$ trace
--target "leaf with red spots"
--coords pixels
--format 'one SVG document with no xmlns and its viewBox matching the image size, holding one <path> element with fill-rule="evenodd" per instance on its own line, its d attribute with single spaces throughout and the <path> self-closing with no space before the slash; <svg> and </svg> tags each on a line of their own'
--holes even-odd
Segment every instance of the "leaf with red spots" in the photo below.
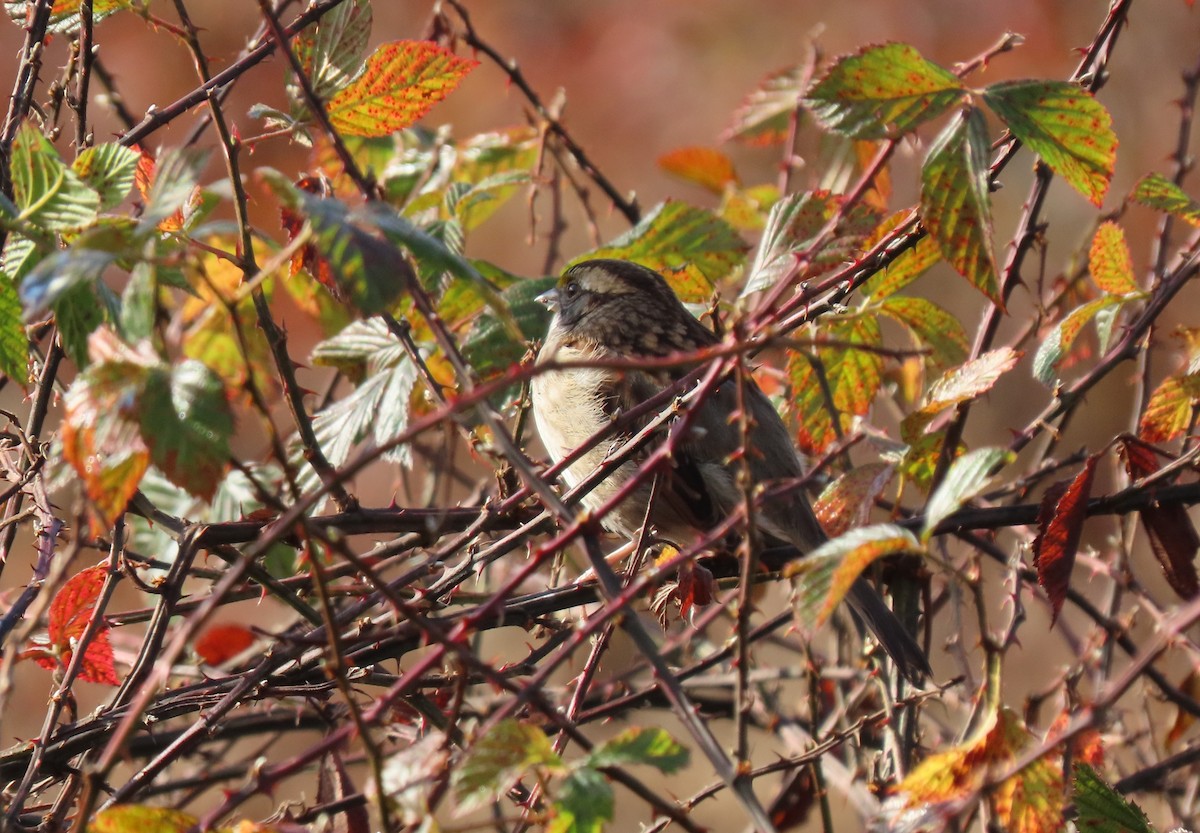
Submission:
<svg viewBox="0 0 1200 833">
<path fill-rule="evenodd" d="M 70 34 L 78 31 L 81 25 L 80 4 L 77 0 L 55 0 L 51 5 L 47 31 L 56 34 Z M 115 12 L 133 7 L 132 0 L 92 0 L 92 21 L 94 25 Z M 5 0 L 5 9 L 11 19 L 19 24 L 24 25 L 37 3 L 33 0 Z"/>
<path fill-rule="evenodd" d="M 1193 410 L 1200 402 L 1200 373 L 1188 373 L 1168 377 L 1154 390 L 1140 421 L 1138 432 L 1139 437 L 1148 443 L 1159 444 L 1177 439 L 1187 430 Z"/>
<path fill-rule="evenodd" d="M 789 122 L 798 105 L 804 74 L 803 66 L 793 65 L 768 75 L 742 102 L 734 113 L 731 123 L 721 136 L 722 141 L 737 140 L 753 146 L 763 146 L 782 143 L 788 135 Z"/>
<path fill-rule="evenodd" d="M 342 133 L 359 136 L 385 136 L 413 124 L 457 87 L 465 75 L 478 65 L 478 61 L 458 57 L 448 50 L 429 41 L 395 41 L 381 46 L 369 57 L 362 74 L 330 99 L 326 106 L 332 126 Z"/>
<path fill-rule="evenodd" d="M 175 809 L 132 804 L 126 804 L 109 807 L 99 811 L 87 826 L 88 833 L 183 833 L 196 827 L 199 821 L 195 816 Z M 246 833 L 253 833 L 260 828 L 250 825 Z M 242 831 L 240 824 L 235 830 Z"/>
<path fill-rule="evenodd" d="M 926 360 L 931 368 L 945 369 L 956 365 L 964 360 L 969 350 L 969 342 L 961 322 L 953 315 L 933 302 L 921 297 L 893 296 L 884 299 L 879 310 L 904 325 L 910 332 L 919 345 L 930 350 Z"/>
<path fill-rule="evenodd" d="M 1014 81 L 994 84 L 984 90 L 983 99 L 1019 140 L 1030 147 L 1053 170 L 1097 206 L 1102 203 L 1112 178 L 1118 141 L 1112 127 L 1110 113 L 1089 92 L 1072 83 L 1051 81 Z"/>
<path fill-rule="evenodd" d="M 255 636 L 251 630 L 241 625 L 224 624 L 209 627 L 196 641 L 194 647 L 197 654 L 209 665 L 219 665 L 243 652 L 255 642 Z"/>
<path fill-rule="evenodd" d="M 947 261 L 974 286 L 995 303 L 1001 304 L 992 234 L 991 208 L 988 186 L 988 158 L 990 150 L 984 118 L 976 108 L 970 108 L 952 122 L 940 135 L 931 148 L 922 169 L 921 217 Z"/>
<path fill-rule="evenodd" d="M 875 501 L 890 482 L 895 472 L 895 466 L 889 463 L 870 463 L 854 468 L 830 484 L 822 493 L 812 507 L 822 527 L 831 538 L 839 536 L 851 529 L 865 525 Z"/>
<path fill-rule="evenodd" d="M 1062 360 L 1070 351 L 1080 333 L 1088 322 L 1096 317 L 1101 338 L 1101 350 L 1107 349 L 1107 339 L 1103 336 L 1107 331 L 1100 326 L 1099 312 L 1118 306 L 1123 302 L 1120 296 L 1104 295 L 1075 309 L 1045 336 L 1035 356 L 1032 369 L 1035 378 L 1048 386 L 1054 386 L 1058 380 L 1056 369 Z"/>
<path fill-rule="evenodd" d="M 23 656 L 32 659 L 43 667 L 53 670 L 68 666 L 93 614 L 105 580 L 107 567 L 97 566 L 82 571 L 67 581 L 57 593 L 50 605 L 48 627 L 48 644 L 33 643 Z M 114 685 L 121 683 L 115 673 L 113 652 L 108 637 L 108 625 L 101 624 L 86 648 L 78 677 L 83 681 Z"/>
<path fill-rule="evenodd" d="M 662 273 L 680 297 L 687 302 L 707 302 L 711 296 L 713 284 L 726 276 L 744 261 L 746 246 L 734 228 L 711 212 L 669 199 L 648 212 L 636 226 L 598 249 L 579 256 L 572 263 L 595 258 L 614 258 L 632 260 Z"/>
<path fill-rule="evenodd" d="M 1003 374 L 1014 368 L 1021 354 L 1009 347 L 1002 347 L 984 354 L 948 371 L 928 388 L 921 408 L 904 419 L 901 428 L 905 441 L 911 443 L 922 434 L 925 428 L 936 415 L 950 407 L 972 400 L 989 391 Z"/>
<path fill-rule="evenodd" d="M 793 393 L 793 410 L 799 425 L 798 441 L 806 453 L 818 453 L 837 438 L 839 432 L 849 428 L 854 418 L 865 415 L 882 383 L 883 360 L 875 350 L 855 349 L 854 344 L 872 348 L 881 346 L 882 340 L 877 317 L 864 315 L 838 321 L 823 331 L 821 335 L 840 344 L 819 349 L 815 358 L 796 353 L 790 358 L 788 370 Z M 840 427 L 835 429 L 833 421 L 836 414 Z"/>
<path fill-rule="evenodd" d="M 909 132 L 922 123 L 947 111 L 964 97 L 965 89 L 960 80 L 952 73 L 924 59 L 915 48 L 902 42 L 865 47 L 854 55 L 843 57 L 808 91 L 804 103 L 828 129 L 862 139 L 893 137 Z"/>
<path fill-rule="evenodd" d="M 224 471 L 229 454 L 227 442 L 232 431 L 232 414 L 219 378 L 198 361 L 190 360 L 169 367 L 146 346 L 135 349 L 123 344 L 110 330 L 96 330 L 89 341 L 92 364 L 74 380 L 64 399 L 65 415 L 63 430 L 64 455 L 82 479 L 92 504 L 93 527 L 101 530 L 112 525 L 134 493 L 152 460 L 174 483 L 201 497 L 211 497 Z"/>
<path fill-rule="evenodd" d="M 1089 253 L 1089 269 L 1095 283 L 1107 293 L 1119 295 L 1137 292 L 1139 288 L 1134 277 L 1132 260 L 1123 229 L 1115 222 L 1107 221 L 1101 224 L 1093 238 Z"/>
<path fill-rule="evenodd" d="M 1188 600 L 1200 593 L 1200 578 L 1197 574 L 1194 558 L 1200 547 L 1200 538 L 1183 504 L 1155 502 L 1139 511 L 1153 551 L 1163 570 L 1165 578 L 1178 595 Z M 1120 438 L 1119 449 L 1129 477 L 1134 481 L 1142 480 L 1158 470 L 1156 455 L 1152 448 L 1136 438 L 1124 436 Z"/>
<path fill-rule="evenodd" d="M 1070 582 L 1070 578 L 1084 522 L 1098 456 L 1093 454 L 1086 461 L 1083 468 L 1070 483 L 1063 481 L 1049 488 L 1043 498 L 1039 511 L 1038 530 L 1032 548 L 1034 561 L 1038 571 L 1038 581 L 1050 600 L 1052 609 L 1052 626 L 1060 613 Z"/>
<path fill-rule="evenodd" d="M 656 163 L 663 170 L 684 180 L 698 185 L 718 195 L 722 194 L 728 186 L 738 184 L 738 178 L 732 160 L 725 154 L 715 149 L 704 147 L 683 147 L 660 156 Z"/>
<path fill-rule="evenodd" d="M 929 235 L 924 235 L 912 246 L 898 256 L 881 271 L 872 276 L 862 287 L 863 293 L 875 299 L 881 299 L 893 295 L 910 284 L 943 258 L 938 245 Z M 863 242 L 861 252 L 867 253 L 910 216 L 910 210 L 903 210 L 885 219 Z"/>
<path fill-rule="evenodd" d="M 1194 226 L 1200 227 L 1200 203 L 1192 199 L 1178 186 L 1159 174 L 1151 174 L 1141 179 L 1135 188 L 1132 196 L 1134 200 L 1148 207 L 1174 215 Z"/>
<path fill-rule="evenodd" d="M 901 554 L 925 554 L 925 549 L 907 529 L 890 524 L 879 524 L 852 530 L 823 544 L 803 558 L 788 565 L 785 575 L 793 579 L 793 610 L 802 633 L 810 633 L 825 623 L 849 592 L 854 582 L 871 563 L 883 557 Z"/>
<path fill-rule="evenodd" d="M 957 811 L 961 800 L 981 790 L 995 773 L 1010 769 L 1021 753 L 1034 743 L 1034 738 L 1015 713 L 1005 707 L 992 711 L 976 734 L 960 746 L 928 757 L 910 772 L 896 789 L 906 806 L 905 815 L 906 827 L 917 829 Z M 993 814 L 1000 828 L 1017 833 L 1055 833 L 1062 828 L 1062 814 L 1065 801 L 1062 770 L 1055 752 L 1037 758 L 1000 783 L 991 785 L 987 792 Z"/>
</svg>

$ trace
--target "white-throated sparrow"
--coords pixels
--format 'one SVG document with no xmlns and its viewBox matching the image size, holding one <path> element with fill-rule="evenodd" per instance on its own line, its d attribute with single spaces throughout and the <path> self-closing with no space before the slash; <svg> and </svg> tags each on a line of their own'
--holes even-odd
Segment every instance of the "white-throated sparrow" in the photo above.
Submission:
<svg viewBox="0 0 1200 833">
<path fill-rule="evenodd" d="M 556 287 L 540 297 L 555 313 L 537 361 L 577 362 L 655 358 L 694 351 L 717 343 L 717 337 L 689 313 L 660 274 L 632 262 L 591 259 L 567 269 Z M 731 419 L 737 407 L 737 385 L 727 380 L 697 404 L 689 431 L 673 451 L 670 470 L 660 475 L 650 519 L 659 537 L 684 546 L 740 506 L 743 494 L 736 481 L 736 464 L 728 462 L 743 449 L 740 427 Z M 683 365 L 666 372 L 596 366 L 553 369 L 535 376 L 532 385 L 532 412 L 539 435 L 552 459 L 559 461 L 611 424 L 615 418 L 695 368 Z M 742 390 L 752 418 L 744 447 L 749 470 L 756 483 L 799 479 L 804 471 L 788 432 L 766 395 L 749 379 Z M 930 673 L 926 656 L 869 583 L 859 578 L 847 597 L 853 609 L 908 678 L 915 681 Z M 766 546 L 790 545 L 806 553 L 827 539 L 805 496 L 796 489 L 764 501 L 754 520 Z M 608 530 L 633 538 L 645 519 L 652 478 L 646 478 L 644 484 L 602 518 Z M 638 458 L 624 463 L 582 499 L 593 511 L 608 501 L 637 472 Z M 567 484 L 576 484 L 600 466 L 613 444 L 606 440 L 584 453 L 562 472 Z"/>
</svg>

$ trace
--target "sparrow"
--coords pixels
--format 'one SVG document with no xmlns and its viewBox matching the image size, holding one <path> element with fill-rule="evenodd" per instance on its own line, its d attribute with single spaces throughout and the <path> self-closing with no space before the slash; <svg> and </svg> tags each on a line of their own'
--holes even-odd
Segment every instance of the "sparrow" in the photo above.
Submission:
<svg viewBox="0 0 1200 833">
<path fill-rule="evenodd" d="M 531 410 L 536 429 L 549 456 L 557 463 L 614 422 L 617 417 L 694 370 L 699 362 L 682 363 L 667 370 L 623 369 L 612 365 L 625 361 L 689 354 L 718 343 L 720 339 L 688 311 L 662 276 L 649 268 L 623 260 L 599 259 L 580 262 L 566 270 L 555 287 L 538 298 L 554 313 L 536 364 L 606 362 L 608 366 L 552 368 L 533 376 Z M 727 378 L 695 405 L 690 424 L 671 455 L 668 471 L 660 472 L 649 519 L 658 539 L 685 546 L 740 507 L 744 494 L 737 481 L 738 463 L 734 461 L 743 449 L 742 432 L 733 417 L 738 406 L 737 382 Z M 756 485 L 795 480 L 804 476 L 804 467 L 784 423 L 765 394 L 752 380 L 744 379 L 741 396 L 751 418 L 745 444 L 745 462 Z M 846 596 L 853 610 L 909 680 L 918 683 L 931 672 L 923 651 L 870 584 L 860 577 Z M 798 489 L 764 499 L 754 518 L 763 547 L 791 546 L 806 554 L 828 540 L 808 500 Z M 643 525 L 654 479 L 644 478 L 642 485 L 600 519 L 606 530 L 633 540 Z M 616 437 L 594 445 L 563 470 L 563 480 L 572 487 L 593 472 L 614 449 L 644 426 L 623 426 Z M 581 499 L 584 507 L 597 512 L 636 474 L 644 454 L 625 461 Z"/>
</svg>

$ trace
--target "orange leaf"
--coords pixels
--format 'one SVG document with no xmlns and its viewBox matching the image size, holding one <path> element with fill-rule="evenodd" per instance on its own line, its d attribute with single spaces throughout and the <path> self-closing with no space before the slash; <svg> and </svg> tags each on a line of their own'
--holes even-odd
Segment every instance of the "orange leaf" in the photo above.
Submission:
<svg viewBox="0 0 1200 833">
<path fill-rule="evenodd" d="M 657 163 L 664 171 L 701 186 L 718 195 L 722 194 L 728 185 L 737 184 L 738 180 L 732 160 L 725 154 L 715 149 L 703 147 L 687 147 L 674 150 L 658 158 Z"/>
<path fill-rule="evenodd" d="M 1175 745 L 1191 726 L 1195 723 L 1196 719 L 1194 715 L 1180 706 L 1177 711 L 1174 723 L 1164 739 L 1164 745 L 1168 748 Z M 1200 697 L 1200 671 L 1192 670 L 1180 685 L 1179 688 L 1194 699 Z"/>
<path fill-rule="evenodd" d="M 895 465 L 883 463 L 870 463 L 853 469 L 840 477 L 823 492 L 813 507 L 819 521 L 829 537 L 835 538 L 852 528 L 860 527 L 865 524 L 875 500 L 887 485 L 895 471 Z"/>
<path fill-rule="evenodd" d="M 1133 272 L 1133 266 L 1130 252 L 1122 228 L 1114 222 L 1108 220 L 1098 228 L 1091 245 L 1089 255 L 1089 268 L 1092 276 L 1097 285 L 1106 292 L 1118 295 L 1136 292 L 1138 288 Z"/>
<path fill-rule="evenodd" d="M 226 624 L 211 626 L 197 639 L 194 646 L 196 651 L 207 664 L 219 665 L 245 651 L 256 640 L 253 632 L 241 625 Z"/>
<path fill-rule="evenodd" d="M 1193 408 L 1200 402 L 1200 374 L 1186 374 L 1168 377 L 1153 392 L 1140 422 L 1138 431 L 1139 437 L 1149 443 L 1164 443 L 1175 439 L 1182 435 L 1187 428 Z"/>
<path fill-rule="evenodd" d="M 1042 501 L 1038 522 L 1039 531 L 1033 543 L 1033 557 L 1038 569 L 1039 583 L 1047 593 L 1052 606 L 1052 623 L 1057 619 L 1066 595 L 1084 521 L 1098 455 L 1092 455 L 1086 461 L 1084 467 L 1069 484 L 1061 482 L 1048 489 Z"/>
<path fill-rule="evenodd" d="M 413 124 L 457 87 L 463 77 L 477 65 L 478 61 L 458 57 L 448 50 L 429 41 L 396 41 L 380 46 L 368 59 L 363 73 L 333 97 L 326 106 L 333 127 L 342 133 L 360 136 L 385 136 Z"/>
</svg>

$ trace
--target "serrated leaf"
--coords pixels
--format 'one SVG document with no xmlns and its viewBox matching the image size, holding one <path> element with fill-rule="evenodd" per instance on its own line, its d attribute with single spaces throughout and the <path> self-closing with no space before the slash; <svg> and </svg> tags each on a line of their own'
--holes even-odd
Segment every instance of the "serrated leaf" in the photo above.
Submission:
<svg viewBox="0 0 1200 833">
<path fill-rule="evenodd" d="M 1183 504 L 1163 501 L 1150 504 L 1139 512 L 1153 551 L 1169 584 L 1182 599 L 1194 599 L 1200 592 L 1200 581 L 1194 559 L 1200 548 L 1200 536 Z M 1119 440 L 1119 451 L 1131 481 L 1138 481 L 1150 476 L 1159 470 L 1155 451 L 1143 441 L 1123 435 Z"/>
<path fill-rule="evenodd" d="M 1009 347 L 1000 347 L 949 371 L 930 387 L 926 394 L 924 403 L 921 409 L 922 413 L 935 414 L 947 408 L 975 398 L 990 390 L 1002 375 L 1015 366 L 1021 354 Z"/>
<path fill-rule="evenodd" d="M 863 294 L 878 299 L 886 298 L 900 291 L 917 279 L 942 259 L 941 251 L 934 239 L 928 235 L 924 235 L 911 247 L 902 253 L 885 268 L 868 279 L 862 287 Z M 862 252 L 868 252 L 910 215 L 910 211 L 905 210 L 888 217 L 863 243 Z"/>
<path fill-rule="evenodd" d="M 81 26 L 80 4 L 74 0 L 54 0 L 51 7 L 47 30 L 50 34 L 70 34 L 78 31 Z M 131 0 L 92 0 L 93 26 L 115 12 L 133 7 Z M 30 15 L 35 4 L 34 0 L 4 0 L 5 9 L 11 19 L 18 24 L 24 24 Z"/>
<path fill-rule="evenodd" d="M 746 246 L 734 228 L 711 212 L 676 201 L 667 200 L 648 212 L 636 226 L 604 246 L 574 258 L 569 265 L 588 259 L 609 258 L 632 260 L 663 274 L 681 299 L 687 302 L 707 302 L 714 283 L 730 274 L 744 259 Z"/>
<path fill-rule="evenodd" d="M 954 316 L 936 304 L 924 298 L 904 296 L 892 296 L 884 299 L 879 310 L 897 320 L 909 330 L 920 346 L 928 348 L 931 352 L 926 359 L 932 367 L 941 369 L 956 365 L 964 360 L 969 350 L 969 343 L 963 326 Z"/>
<path fill-rule="evenodd" d="M 662 170 L 688 182 L 698 185 L 715 194 L 720 195 L 730 186 L 738 184 L 738 177 L 732 160 L 725 154 L 713 148 L 692 146 L 679 148 L 659 157 L 657 163 Z"/>
<path fill-rule="evenodd" d="M 990 447 L 970 451 L 955 460 L 950 466 L 944 478 L 927 503 L 921 541 L 928 541 L 940 523 L 981 492 L 988 485 L 997 469 L 1012 462 L 1016 455 L 1008 450 Z"/>
<path fill-rule="evenodd" d="M 1162 444 L 1178 438 L 1187 430 L 1193 409 L 1200 403 L 1200 373 L 1175 375 L 1167 378 L 1154 390 L 1139 423 L 1138 436 L 1147 443 Z"/>
<path fill-rule="evenodd" d="M 54 146 L 29 122 L 24 122 L 19 129 L 11 149 L 11 176 L 14 200 L 20 211 L 19 219 L 39 228 L 51 231 L 67 231 L 85 227 L 96 220 L 100 206 L 100 195 L 90 188 L 69 168 L 64 164 Z"/>
<path fill-rule="evenodd" d="M 1116 222 L 1106 221 L 1096 231 L 1089 252 L 1089 270 L 1095 283 L 1107 293 L 1119 295 L 1137 292 L 1139 288 L 1134 277 L 1132 259 L 1123 229 Z"/>
<path fill-rule="evenodd" d="M 328 11 L 313 25 L 305 28 L 293 42 L 293 46 L 313 90 L 320 99 L 324 99 L 348 85 L 363 67 L 362 58 L 367 46 L 373 22 L 372 8 L 368 0 L 350 0 Z M 300 91 L 289 86 L 289 95 L 295 103 L 303 100 Z"/>
<path fill-rule="evenodd" d="M 825 488 L 812 507 L 822 527 L 831 538 L 835 538 L 854 528 L 865 526 L 875 502 L 893 476 L 896 468 L 892 463 L 876 462 L 854 467 Z"/>
<path fill-rule="evenodd" d="M 554 816 L 546 827 L 547 833 L 601 833 L 606 822 L 612 820 L 615 804 L 612 788 L 602 774 L 588 767 L 581 767 L 570 772 L 561 785 L 557 799 L 554 803 Z"/>
<path fill-rule="evenodd" d="M 362 73 L 351 83 L 330 99 L 326 106 L 332 126 L 338 131 L 355 136 L 383 136 L 412 125 L 458 86 L 464 76 L 478 65 L 478 61 L 458 57 L 448 50 L 429 41 L 396 41 L 380 46 L 368 59 Z"/>
<path fill-rule="evenodd" d="M 7 274 L 0 272 L 0 373 L 23 387 L 25 386 L 28 372 L 28 341 L 22 321 L 22 307 L 17 290 Z"/>
<path fill-rule="evenodd" d="M 375 317 L 350 323 L 337 334 L 319 343 L 313 348 L 311 359 L 314 364 L 321 366 L 335 367 L 355 381 L 386 369 L 401 361 L 406 355 L 403 346 L 389 330 L 383 319 Z"/>
<path fill-rule="evenodd" d="M 458 769 L 453 771 L 452 784 L 460 813 L 471 812 L 503 794 L 518 779 L 535 767 L 558 771 L 563 765 L 544 732 L 536 726 L 510 718 L 501 721 L 471 747 Z"/>
<path fill-rule="evenodd" d="M 807 251 L 831 218 L 841 210 L 843 200 L 841 196 L 827 191 L 811 191 L 785 196 L 772 206 L 762 236 L 747 274 L 743 296 L 774 285 L 796 265 L 796 252 Z M 865 235 L 878 223 L 878 214 L 870 207 L 859 205 L 851 209 L 818 251 L 811 253 L 809 267 L 804 274 L 810 276 L 855 258 Z"/>
<path fill-rule="evenodd" d="M 183 212 L 186 205 L 193 197 L 201 173 L 211 153 L 208 149 L 190 148 L 171 149 L 157 161 L 144 152 L 140 158 L 135 182 L 144 196 L 146 204 L 141 216 L 144 225 L 170 231 L 178 230 L 186 222 Z"/>
<path fill-rule="evenodd" d="M 1013 81 L 998 83 L 985 88 L 983 99 L 1019 140 L 1030 147 L 1046 164 L 1095 205 L 1101 205 L 1112 178 L 1118 141 L 1112 127 L 1109 112 L 1091 94 L 1074 83 L 1053 81 Z"/>
<path fill-rule="evenodd" d="M 15 286 L 19 286 L 21 282 L 47 252 L 53 253 L 57 249 L 48 238 L 44 248 L 28 237 L 15 233 L 9 233 L 0 258 L 0 271 L 7 275 Z"/>
<path fill-rule="evenodd" d="M 1094 317 L 1107 308 L 1120 306 L 1122 298 L 1107 295 L 1089 302 L 1074 310 L 1045 336 L 1033 360 L 1032 370 L 1035 377 L 1045 385 L 1052 386 L 1057 383 L 1058 379 L 1055 367 L 1070 350 L 1083 327 Z"/>
<path fill-rule="evenodd" d="M 798 105 L 805 69 L 800 65 L 793 65 L 768 75 L 742 102 L 735 111 L 730 124 L 721 136 L 721 141 L 738 140 L 751 145 L 760 146 L 782 143 L 787 137 L 789 122 Z"/>
<path fill-rule="evenodd" d="M 1192 199 L 1178 186 L 1161 175 L 1156 173 L 1147 175 L 1139 181 L 1132 194 L 1134 200 L 1148 207 L 1174 215 L 1194 226 L 1200 227 L 1200 203 Z"/>
<path fill-rule="evenodd" d="M 842 344 L 818 350 L 817 355 L 841 430 L 846 430 L 855 418 L 866 414 L 882 382 L 883 360 L 876 351 L 853 349 L 855 344 L 871 347 L 881 346 L 881 336 L 877 318 L 864 315 L 833 323 L 821 335 Z M 793 408 L 799 427 L 798 441 L 805 453 L 812 454 L 822 450 L 837 437 L 825 390 L 812 358 L 795 353 L 789 361 L 788 372 L 794 401 Z"/>
<path fill-rule="evenodd" d="M 851 530 L 823 544 L 800 560 L 789 564 L 786 575 L 793 578 L 794 595 L 793 608 L 798 623 L 804 632 L 811 632 L 825 623 L 849 592 L 854 582 L 870 564 L 882 557 L 903 553 L 924 554 L 925 550 L 909 530 L 890 524 L 879 524 Z"/>
<path fill-rule="evenodd" d="M 1065 481 L 1052 485 L 1043 496 L 1038 516 L 1038 531 L 1032 546 L 1033 559 L 1038 571 L 1038 582 L 1049 598 L 1052 610 L 1052 625 L 1056 621 L 1065 600 L 1084 522 L 1098 455 L 1090 455 L 1080 472 L 1069 483 Z"/>
<path fill-rule="evenodd" d="M 555 285 L 555 277 L 523 281 L 505 290 L 502 295 L 512 318 L 518 326 L 521 338 L 516 339 L 504 322 L 491 314 L 481 315 L 468 336 L 463 346 L 464 355 L 476 371 L 485 377 L 502 371 L 520 360 L 528 348 L 526 342 L 544 337 L 550 320 L 550 314 L 544 305 L 537 301 L 537 297 Z"/>
<path fill-rule="evenodd" d="M 169 367 L 162 366 L 151 371 L 146 377 L 139 401 L 138 418 L 142 436 L 150 449 L 152 461 L 173 483 L 206 500 L 211 499 L 225 471 L 229 457 L 229 440 L 233 430 L 233 416 L 220 378 L 200 362 L 190 359 Z"/>
<path fill-rule="evenodd" d="M 105 143 L 82 150 L 72 164 L 72 169 L 87 185 L 98 193 L 100 198 L 100 211 L 111 208 L 123 201 L 133 187 L 140 155 L 134 150 L 115 143 Z"/>
<path fill-rule="evenodd" d="M 659 728 L 643 728 L 633 727 L 607 741 L 588 756 L 587 765 L 598 769 L 611 766 L 626 766 L 632 764 L 643 764 L 651 766 L 666 774 L 678 771 L 687 765 L 689 758 L 688 750 L 675 741 L 666 730 Z"/>
<path fill-rule="evenodd" d="M 990 201 L 988 186 L 989 143 L 984 119 L 977 109 L 969 108 L 941 133 L 931 148 L 922 169 L 921 217 L 947 261 L 974 286 L 995 303 L 1001 304 L 993 243 Z"/>
<path fill-rule="evenodd" d="M 1078 829 L 1090 833 L 1157 833 L 1141 809 L 1115 791 L 1088 764 L 1076 763 L 1074 768 L 1073 797 L 1078 815 L 1075 822 Z"/>
<path fill-rule="evenodd" d="M 954 74 L 924 59 L 914 47 L 902 43 L 891 43 L 878 46 L 870 46 L 853 55 L 842 58 L 808 91 L 804 103 L 827 128 L 858 138 L 884 138 L 908 133 L 920 124 L 945 112 L 963 97 L 966 89 Z"/>
</svg>

